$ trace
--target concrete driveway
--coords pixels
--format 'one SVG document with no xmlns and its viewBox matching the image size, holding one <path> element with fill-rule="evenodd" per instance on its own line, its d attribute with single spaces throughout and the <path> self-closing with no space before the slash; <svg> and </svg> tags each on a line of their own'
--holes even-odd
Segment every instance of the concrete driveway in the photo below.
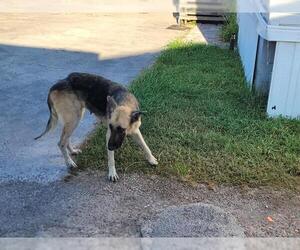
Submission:
<svg viewBox="0 0 300 250">
<path fill-rule="evenodd" d="M 140 71 L 151 64 L 158 53 L 170 40 L 182 35 L 182 31 L 167 28 L 175 22 L 171 14 L 148 14 L 144 13 L 136 14 L 92 14 L 87 13 L 83 14 L 1 14 L 0 19 L 0 130 L 0 183 L 18 180 L 45 183 L 57 180 L 66 174 L 66 168 L 57 146 L 60 133 L 60 128 L 38 141 L 33 140 L 45 127 L 49 115 L 46 100 L 49 87 L 59 79 L 66 77 L 70 72 L 79 71 L 99 74 L 118 82 L 128 84 L 138 75 Z M 73 141 L 78 144 L 93 127 L 94 119 L 87 113 L 86 116 L 74 135 Z M 98 152 L 102 154 L 106 152 Z"/>
<path fill-rule="evenodd" d="M 233 214 L 245 230 L 248 237 L 275 237 L 299 236 L 298 216 L 300 198 L 289 192 L 265 189 L 218 187 L 217 191 L 208 189 L 203 185 L 192 186 L 178 181 L 172 177 L 166 178 L 153 175 L 133 174 L 122 174 L 119 182 L 113 184 L 107 181 L 107 172 L 87 170 L 65 181 L 61 178 L 67 172 L 57 147 L 59 129 L 36 142 L 32 139 L 43 130 L 48 118 L 46 99 L 48 89 L 54 82 L 73 71 L 82 71 L 100 74 L 127 85 L 144 68 L 151 64 L 163 46 L 174 38 L 186 33 L 167 28 L 174 22 L 171 16 L 166 14 L 132 14 L 128 15 L 96 14 L 68 14 L 62 15 L 46 14 L 22 15 L 1 13 L 0 18 L 0 171 L 0 237 L 97 237 L 102 236 L 129 237 L 140 237 L 143 223 L 166 207 L 177 205 L 203 202 L 220 207 Z M 76 134 L 74 140 L 79 143 L 93 127 L 93 117 L 87 114 Z M 10 249 L 26 248 L 22 240 L 18 246 L 14 240 L 0 239 L 0 243 Z M 265 221 L 266 215 L 272 215 L 275 222 L 271 224 Z M 38 242 L 34 241 L 29 248 L 38 248 Z M 48 249 L 58 249 L 49 244 Z M 193 32 L 189 39 L 196 37 Z"/>
</svg>

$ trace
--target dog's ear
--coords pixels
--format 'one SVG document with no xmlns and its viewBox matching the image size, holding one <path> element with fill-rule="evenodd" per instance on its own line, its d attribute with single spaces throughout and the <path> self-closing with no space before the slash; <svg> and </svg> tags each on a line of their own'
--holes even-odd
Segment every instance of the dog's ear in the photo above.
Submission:
<svg viewBox="0 0 300 250">
<path fill-rule="evenodd" d="M 133 111 L 131 114 L 131 118 L 130 122 L 131 124 L 139 120 L 139 119 L 141 115 L 147 113 L 144 111 Z"/>
<path fill-rule="evenodd" d="M 113 97 L 109 96 L 107 96 L 107 112 L 109 115 L 116 109 L 117 105 L 117 104 Z"/>
</svg>

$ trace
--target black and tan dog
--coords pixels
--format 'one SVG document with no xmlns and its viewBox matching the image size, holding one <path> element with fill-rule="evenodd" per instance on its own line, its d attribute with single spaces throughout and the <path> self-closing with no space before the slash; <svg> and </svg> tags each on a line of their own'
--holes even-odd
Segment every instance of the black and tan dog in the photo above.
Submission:
<svg viewBox="0 0 300 250">
<path fill-rule="evenodd" d="M 38 139 L 56 126 L 58 120 L 62 122 L 63 126 L 63 130 L 58 145 L 64 157 L 66 164 L 69 168 L 77 167 L 70 155 L 80 153 L 80 150 L 74 148 L 70 145 L 69 138 L 79 123 L 86 109 L 93 113 L 102 121 L 107 125 L 106 141 L 108 158 L 109 178 L 112 181 L 116 181 L 118 178 L 115 167 L 114 150 L 120 148 L 126 135 L 131 135 L 138 144 L 143 150 L 148 161 L 152 165 L 157 165 L 158 163 L 145 142 L 139 128 L 141 124 L 141 115 L 142 113 L 139 109 L 139 105 L 137 99 L 124 87 L 100 76 L 83 73 L 72 73 L 65 79 L 61 80 L 51 87 L 48 96 L 48 105 L 50 112 L 50 117 L 45 131 L 35 139 Z"/>
</svg>

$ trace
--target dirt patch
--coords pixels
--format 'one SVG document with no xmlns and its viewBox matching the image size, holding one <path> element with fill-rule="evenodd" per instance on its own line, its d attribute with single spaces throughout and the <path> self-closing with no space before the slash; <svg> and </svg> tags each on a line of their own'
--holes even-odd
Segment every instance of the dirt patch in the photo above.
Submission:
<svg viewBox="0 0 300 250">
<path fill-rule="evenodd" d="M 65 236 L 140 236 L 140 229 L 141 223 L 163 209 L 170 206 L 201 202 L 217 206 L 232 214 L 236 219 L 245 232 L 246 236 L 255 237 L 287 236 L 292 237 L 300 236 L 300 219 L 299 215 L 300 199 L 299 195 L 288 191 L 275 191 L 268 188 L 260 188 L 256 189 L 232 187 L 210 187 L 200 184 L 193 187 L 171 178 L 165 178 L 154 175 L 148 176 L 136 174 L 128 175 L 121 175 L 120 181 L 114 184 L 107 181 L 106 172 L 91 171 L 80 173 L 76 176 L 69 178 L 68 182 L 61 181 L 46 185 L 23 183 L 0 184 L 0 190 L 2 194 L 0 198 L 0 236 L 50 236 L 54 237 Z M 268 215 L 272 217 L 273 223 L 267 220 Z"/>
</svg>

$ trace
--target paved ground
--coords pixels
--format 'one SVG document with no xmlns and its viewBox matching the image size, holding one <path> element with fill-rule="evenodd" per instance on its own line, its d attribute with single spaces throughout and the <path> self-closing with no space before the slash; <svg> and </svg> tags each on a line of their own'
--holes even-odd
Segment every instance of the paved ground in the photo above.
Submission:
<svg viewBox="0 0 300 250">
<path fill-rule="evenodd" d="M 300 219 L 299 214 L 300 196 L 292 193 L 263 188 L 258 189 L 226 187 L 214 187 L 213 189 L 201 184 L 192 186 L 177 181 L 171 178 L 133 174 L 120 174 L 120 181 L 114 184 L 107 181 L 106 172 L 93 171 L 80 173 L 76 176 L 70 178 L 68 182 L 62 181 L 57 181 L 47 185 L 43 185 L 35 183 L 14 183 L 0 184 L 0 202 L 1 206 L 0 213 L 0 236 L 48 237 L 61 236 L 67 237 L 84 236 L 96 237 L 101 236 L 113 236 L 117 237 L 132 236 L 140 236 L 141 225 L 158 212 L 170 206 L 202 202 L 220 207 L 234 216 L 245 232 L 246 236 L 259 237 L 300 236 Z M 273 223 L 267 220 L 268 215 L 273 218 Z"/>
<path fill-rule="evenodd" d="M 100 74 L 125 84 L 129 82 L 145 67 L 149 65 L 162 47 L 170 40 L 187 32 L 168 28 L 174 21 L 168 17 L 143 14 L 131 15 L 97 15 L 93 14 L 75 15 L 37 15 L 25 16 L 0 14 L 0 87 L 1 91 L 0 102 L 0 217 L 0 236 L 140 236 L 141 225 L 158 212 L 169 206 L 202 202 L 220 207 L 234 216 L 245 232 L 246 236 L 300 236 L 300 219 L 299 214 L 300 196 L 287 191 L 276 191 L 264 188 L 259 189 L 220 187 L 200 185 L 190 186 L 172 179 L 134 174 L 128 175 L 121 174 L 119 182 L 115 184 L 109 183 L 106 178 L 106 172 L 93 171 L 81 172 L 64 180 L 60 178 L 65 175 L 65 167 L 56 145 L 58 137 L 58 132 L 48 136 L 39 142 L 35 142 L 31 139 L 43 130 L 48 117 L 47 108 L 45 101 L 48 89 L 54 81 L 73 71 L 86 71 Z M 93 125 L 91 117 L 87 116 L 74 139 L 78 142 Z M 268 215 L 273 218 L 273 223 L 267 220 Z M 214 29 L 216 33 L 217 27 L 210 26 L 209 30 Z"/>
<path fill-rule="evenodd" d="M 57 180 L 67 172 L 64 163 L 57 147 L 57 143 L 59 139 L 59 129 L 37 142 L 33 140 L 45 127 L 49 115 L 46 100 L 47 93 L 50 86 L 59 79 L 74 71 L 96 73 L 102 75 L 118 82 L 126 84 L 133 80 L 141 70 L 149 65 L 163 46 L 176 37 L 181 36 L 185 32 L 167 28 L 175 22 L 171 14 L 140 14 L 29 14 L 25 15 L 17 14 L 0 14 L 0 88 L 1 92 L 0 101 L 1 114 L 0 119 L 0 182 L 5 182 L 16 179 L 30 181 L 47 182 Z M 93 118 L 87 114 L 73 139 L 78 143 L 93 126 Z"/>
</svg>

